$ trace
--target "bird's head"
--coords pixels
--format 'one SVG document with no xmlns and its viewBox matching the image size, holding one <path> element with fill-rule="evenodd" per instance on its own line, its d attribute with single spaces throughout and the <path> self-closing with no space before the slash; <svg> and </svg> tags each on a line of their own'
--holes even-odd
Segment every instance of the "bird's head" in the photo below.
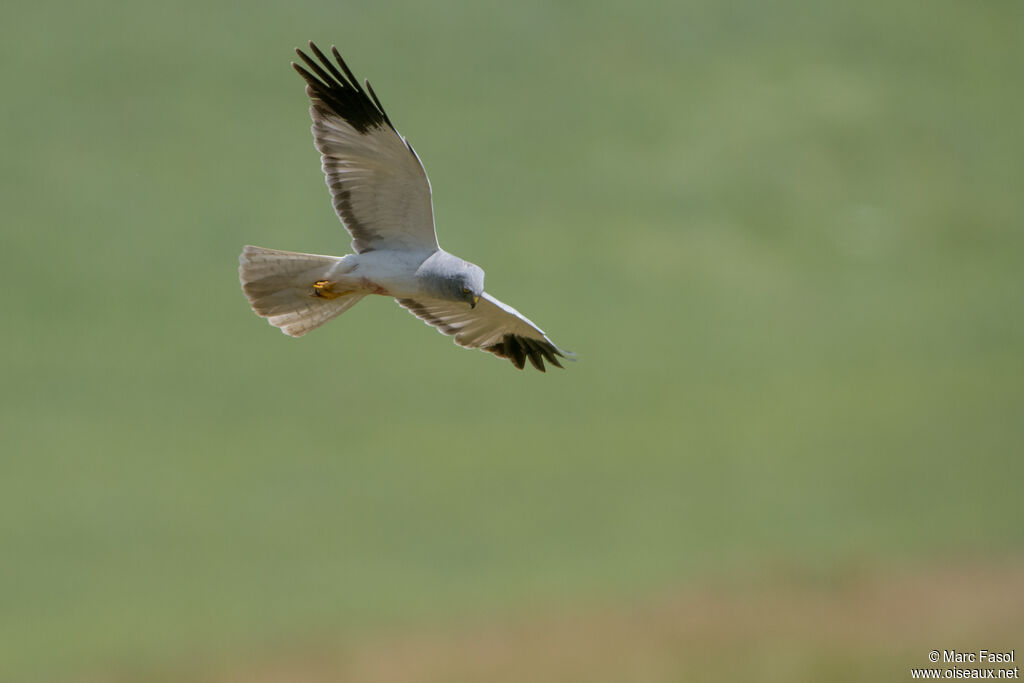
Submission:
<svg viewBox="0 0 1024 683">
<path fill-rule="evenodd" d="M 450 282 L 449 294 L 452 299 L 468 303 L 471 307 L 475 307 L 484 290 L 484 271 L 473 264 L 466 264 L 466 268 L 454 275 Z"/>
</svg>

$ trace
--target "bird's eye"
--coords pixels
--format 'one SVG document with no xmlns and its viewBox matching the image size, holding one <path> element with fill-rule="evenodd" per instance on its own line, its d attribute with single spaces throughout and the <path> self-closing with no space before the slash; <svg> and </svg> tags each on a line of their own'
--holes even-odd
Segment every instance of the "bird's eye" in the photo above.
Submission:
<svg viewBox="0 0 1024 683">
<path fill-rule="evenodd" d="M 470 289 L 467 287 L 463 287 L 462 289 L 462 293 L 465 295 L 467 295 L 470 293 Z"/>
</svg>

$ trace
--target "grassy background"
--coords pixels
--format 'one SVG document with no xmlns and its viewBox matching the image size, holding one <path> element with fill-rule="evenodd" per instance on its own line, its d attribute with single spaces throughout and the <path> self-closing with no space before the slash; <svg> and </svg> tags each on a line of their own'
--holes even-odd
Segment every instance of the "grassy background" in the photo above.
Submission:
<svg viewBox="0 0 1024 683">
<path fill-rule="evenodd" d="M 862 3 L 842 8 L 799 0 L 773 2 L 269 3 L 43 3 L 12 0 L 0 12 L 2 236 L 0 279 L 5 295 L 0 429 L 0 680 L 62 680 L 126 669 L 137 680 L 251 651 L 497 615 L 530 615 L 552 605 L 625 604 L 666 590 L 788 567 L 806 582 L 828 582 L 855 567 L 927 567 L 965 557 L 1000 563 L 1023 555 L 1024 347 L 1020 272 L 1024 248 L 1023 9 L 1015 2 Z M 301 342 L 286 338 L 250 313 L 237 285 L 236 258 L 242 244 L 341 254 L 349 242 L 333 216 L 308 131 L 307 107 L 289 49 L 310 39 L 339 46 L 358 76 L 370 77 L 396 125 L 416 146 L 431 176 L 442 245 L 487 269 L 488 290 L 519 308 L 582 359 L 563 372 L 533 373 L 457 347 L 386 300 L 367 301 Z"/>
</svg>

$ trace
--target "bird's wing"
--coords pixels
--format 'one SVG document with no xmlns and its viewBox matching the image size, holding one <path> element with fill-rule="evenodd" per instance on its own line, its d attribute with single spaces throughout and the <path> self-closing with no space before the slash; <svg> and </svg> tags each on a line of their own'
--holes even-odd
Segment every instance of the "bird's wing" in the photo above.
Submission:
<svg viewBox="0 0 1024 683">
<path fill-rule="evenodd" d="M 559 348 L 534 324 L 515 309 L 484 293 L 474 309 L 467 304 L 431 298 L 415 298 L 395 299 L 399 304 L 444 334 L 454 337 L 455 342 L 464 347 L 481 349 L 502 358 L 508 358 L 518 368 L 522 370 L 527 359 L 541 372 L 545 371 L 544 359 L 561 368 L 558 357 L 574 360 L 574 354 Z"/>
<path fill-rule="evenodd" d="M 320 63 L 300 50 L 295 50 L 308 69 L 293 62 L 293 66 L 307 82 L 306 91 L 311 100 L 312 131 L 336 212 L 353 238 L 352 248 L 358 253 L 381 249 L 408 250 L 434 249 L 438 246 L 434 227 L 430 185 L 420 160 L 408 142 L 395 130 L 368 81 L 364 90 L 333 46 L 331 52 L 337 62 L 337 67 L 311 42 L 308 46 Z"/>
</svg>

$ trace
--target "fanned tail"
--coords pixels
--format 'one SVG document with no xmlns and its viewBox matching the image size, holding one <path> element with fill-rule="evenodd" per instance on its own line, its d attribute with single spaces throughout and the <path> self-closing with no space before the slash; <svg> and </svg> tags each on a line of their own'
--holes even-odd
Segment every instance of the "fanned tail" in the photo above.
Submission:
<svg viewBox="0 0 1024 683">
<path fill-rule="evenodd" d="M 290 336 L 299 337 L 331 320 L 355 305 L 365 294 L 361 292 L 334 292 L 320 284 L 325 282 L 330 272 L 339 265 L 343 258 L 268 249 L 246 245 L 239 258 L 239 275 L 242 287 L 253 311 Z"/>
</svg>

